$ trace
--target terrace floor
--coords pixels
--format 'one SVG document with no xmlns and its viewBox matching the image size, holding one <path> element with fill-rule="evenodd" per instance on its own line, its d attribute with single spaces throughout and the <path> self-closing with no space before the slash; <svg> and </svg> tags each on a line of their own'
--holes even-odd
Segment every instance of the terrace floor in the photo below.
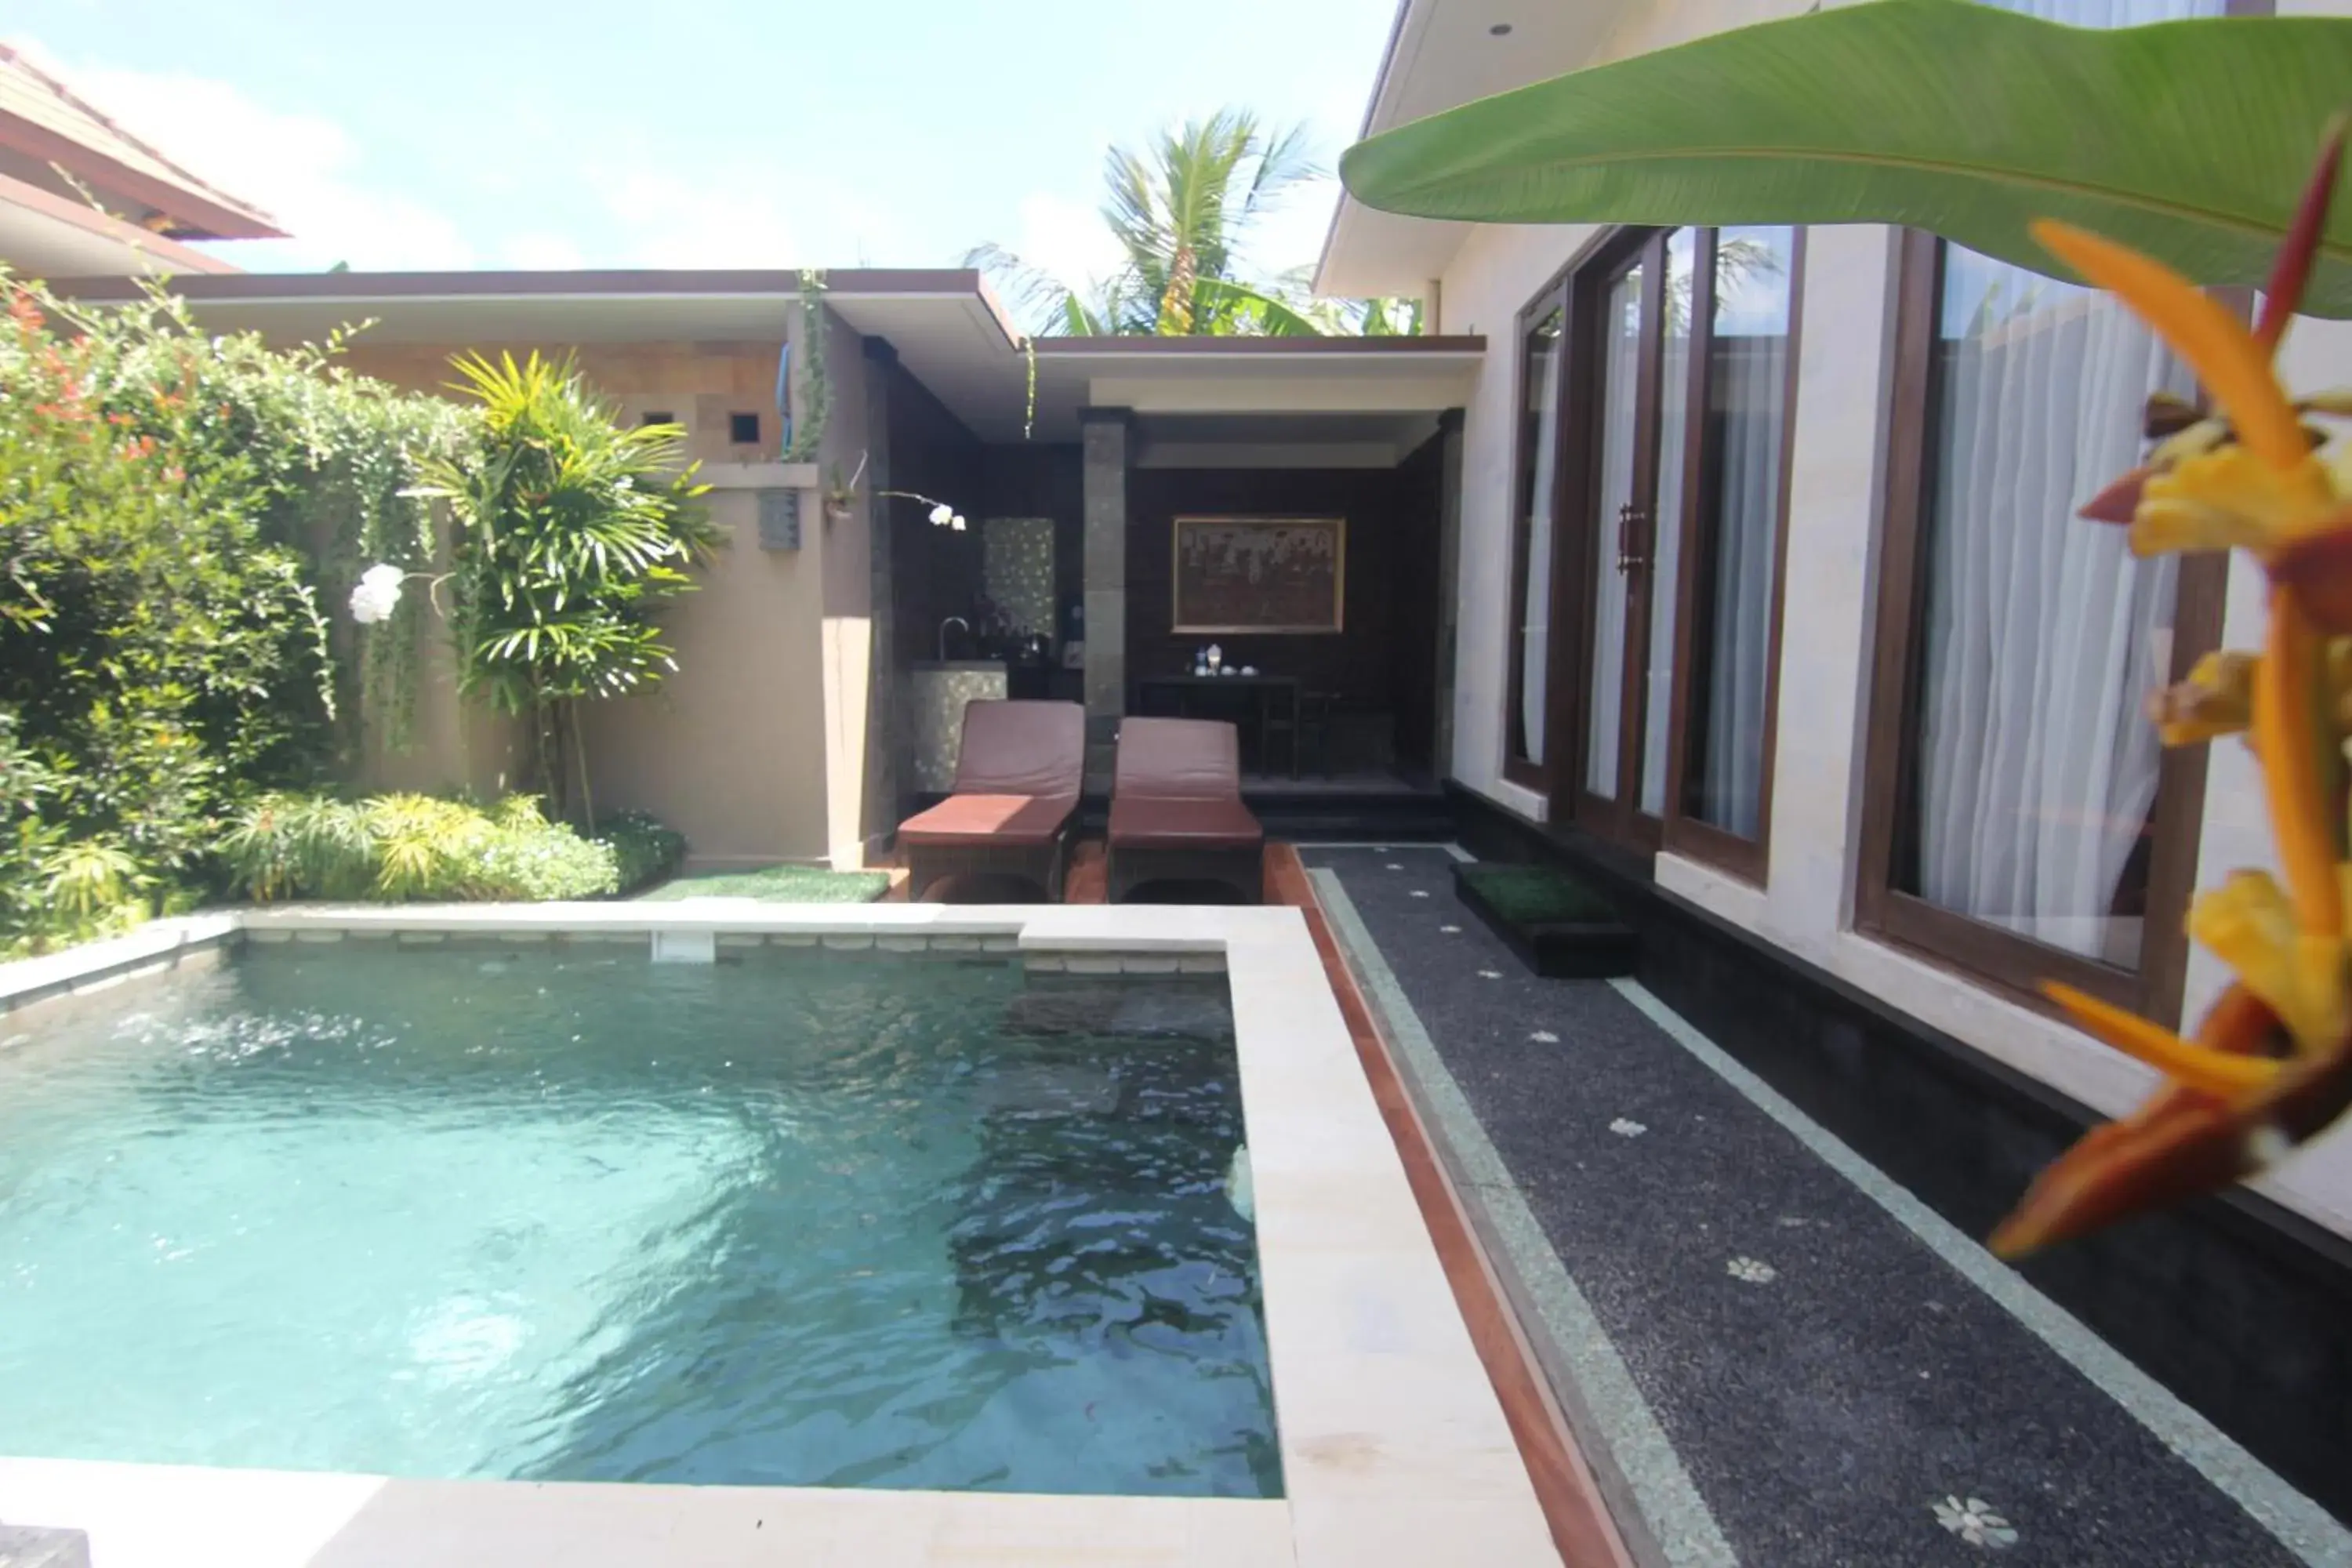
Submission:
<svg viewBox="0 0 2352 1568">
<path fill-rule="evenodd" d="M 1437 1144 L 1636 1563 L 1674 1564 L 1959 1564 L 1996 1552 L 2017 1563 L 2198 1568 L 2352 1562 L 2352 1536 L 2006 1268 L 1866 1164 L 1632 983 L 1536 978 L 1454 895 L 1448 848 L 1300 846 L 1297 850 L 1336 940 Z"/>
</svg>

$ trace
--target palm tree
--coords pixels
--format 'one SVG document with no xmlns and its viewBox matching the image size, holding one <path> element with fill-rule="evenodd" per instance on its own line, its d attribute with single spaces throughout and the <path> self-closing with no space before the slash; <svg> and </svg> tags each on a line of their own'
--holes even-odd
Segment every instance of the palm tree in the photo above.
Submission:
<svg viewBox="0 0 2352 1568">
<path fill-rule="evenodd" d="M 1367 331 L 1365 308 L 1348 302 L 1309 301 L 1296 275 L 1259 283 L 1239 277 L 1240 252 L 1252 226 L 1295 186 L 1323 173 L 1307 154 L 1305 127 L 1270 128 L 1247 110 L 1226 109 L 1161 133 L 1144 153 L 1114 145 L 1106 156 L 1103 216 L 1125 255 L 1118 269 L 1085 295 L 999 245 L 983 245 L 966 254 L 964 265 L 982 268 L 1003 287 L 1017 310 L 1048 335 L 1315 335 Z M 1403 320 L 1402 312 L 1376 301 L 1378 321 Z"/>
</svg>

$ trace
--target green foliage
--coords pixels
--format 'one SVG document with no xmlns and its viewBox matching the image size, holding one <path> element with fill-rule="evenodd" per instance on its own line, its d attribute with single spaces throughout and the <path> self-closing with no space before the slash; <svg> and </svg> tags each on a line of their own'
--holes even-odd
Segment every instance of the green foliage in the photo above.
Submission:
<svg viewBox="0 0 2352 1568">
<path fill-rule="evenodd" d="M 73 839 L 54 808 L 60 783 L 58 773 L 18 742 L 15 716 L 0 710 L 0 957 L 114 934 L 133 925 L 142 917 L 148 878 L 116 839 Z"/>
<path fill-rule="evenodd" d="M 1245 279 L 1242 258 L 1251 230 L 1297 185 L 1321 173 L 1307 154 L 1304 128 L 1270 129 L 1247 111 L 1227 109 L 1162 132 L 1146 152 L 1114 147 L 1106 154 L 1104 220 L 1121 247 L 1124 263 L 1087 298 L 1000 246 L 981 246 L 965 256 L 965 265 L 987 269 L 1045 335 L 1205 335 L 1308 336 L 1370 331 L 1371 301 L 1312 301 L 1294 273 L 1271 281 Z M 1402 318 L 1382 300 L 1377 318 L 1383 327 Z"/>
<path fill-rule="evenodd" d="M 9 789 L 3 942 L 20 947 L 117 924 L 140 900 L 202 879 L 213 835 L 255 788 L 319 778 L 351 739 L 348 716 L 356 681 L 340 677 L 320 595 L 348 584 L 342 574 L 362 552 L 422 563 L 432 547 L 425 506 L 403 495 L 425 454 L 446 446 L 464 418 L 457 409 L 350 376 L 330 363 L 341 342 L 280 353 L 249 335 L 206 337 L 160 291 L 123 308 L 82 308 L 2 277 L 0 283 L 0 708 L 25 787 Z"/>
<path fill-rule="evenodd" d="M 831 410 L 832 389 L 827 368 L 824 272 L 803 268 L 799 275 L 799 327 L 792 343 L 800 368 L 801 405 L 793 441 L 782 453 L 782 462 L 792 463 L 813 461 L 817 457 Z"/>
<path fill-rule="evenodd" d="M 603 819 L 595 835 L 596 840 L 611 848 L 615 858 L 619 890 L 626 893 L 672 875 L 683 862 L 687 847 L 686 837 L 643 812 L 622 812 Z"/>
<path fill-rule="evenodd" d="M 677 878 L 641 896 L 646 901 L 675 901 L 698 898 L 750 899 L 763 902 L 814 903 L 855 903 L 877 901 L 888 889 L 889 874 L 878 871 L 835 871 L 822 866 L 780 865 L 750 871 L 709 873 Z"/>
<path fill-rule="evenodd" d="M 593 898 L 614 893 L 664 873 L 683 857 L 684 838 L 642 814 L 624 814 L 595 839 L 548 821 L 533 795 L 509 795 L 487 811 L 462 803 L 411 794 L 394 794 L 355 802 L 312 795 L 274 794 L 255 801 L 222 841 L 221 852 L 237 890 L 262 902 L 291 898 L 391 901 L 536 901 Z"/>
<path fill-rule="evenodd" d="M 522 363 L 463 354 L 453 363 L 480 412 L 474 442 L 457 453 L 430 458 L 422 492 L 447 500 L 455 521 L 455 629 L 461 691 L 531 720 L 539 788 L 560 804 L 569 800 L 568 754 L 586 777 L 574 705 L 582 700 L 621 696 L 655 686 L 677 666 L 653 615 L 662 603 L 693 586 L 686 570 L 716 540 L 697 500 L 706 489 L 684 461 L 683 431 L 672 424 L 624 428 L 569 360 L 549 361 L 534 353 Z M 578 807 L 593 822 L 584 792 Z"/>
<path fill-rule="evenodd" d="M 2208 17 L 2111 30 L 2071 28 L 1963 0 L 1879 0 L 1740 28 L 1479 100 L 1370 139 L 1347 152 L 1340 168 L 1349 192 L 1372 207 L 1432 218 L 1496 222 L 1696 225 L 1884 223 L 1927 227 L 1995 258 L 2055 276 L 2063 272 L 2026 232 L 2033 217 L 2063 218 L 2162 259 L 2202 285 L 2261 284 L 2294 210 L 2315 150 L 2352 81 L 2352 18 Z M 2336 205 L 2303 306 L 2320 315 L 2352 316 L 2352 205 Z"/>
</svg>

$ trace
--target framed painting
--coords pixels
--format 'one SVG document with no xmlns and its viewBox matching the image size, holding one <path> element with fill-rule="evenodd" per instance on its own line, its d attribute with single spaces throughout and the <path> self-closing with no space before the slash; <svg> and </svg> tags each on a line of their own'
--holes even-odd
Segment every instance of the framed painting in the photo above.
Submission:
<svg viewBox="0 0 2352 1568">
<path fill-rule="evenodd" d="M 1172 521 L 1172 632 L 1178 634 L 1337 634 L 1343 629 L 1347 521 L 1344 518 L 1179 516 Z"/>
</svg>

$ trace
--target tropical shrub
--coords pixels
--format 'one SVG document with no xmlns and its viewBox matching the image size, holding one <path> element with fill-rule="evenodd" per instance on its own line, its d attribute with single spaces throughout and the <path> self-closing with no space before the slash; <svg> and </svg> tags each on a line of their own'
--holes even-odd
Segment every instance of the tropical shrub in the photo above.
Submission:
<svg viewBox="0 0 2352 1568">
<path fill-rule="evenodd" d="M 551 362 L 533 353 L 524 363 L 462 355 L 453 363 L 479 406 L 468 442 L 428 459 L 423 493 L 446 500 L 454 515 L 454 622 L 461 690 L 527 719 L 532 739 L 533 784 L 560 808 L 594 826 L 578 704 L 650 688 L 677 667 L 653 612 L 694 585 L 685 571 L 716 539 L 697 499 L 706 490 L 684 459 L 683 429 L 672 424 L 625 428 L 569 359 Z"/>
<path fill-rule="evenodd" d="M 623 812 L 608 816 L 600 823 L 594 837 L 611 847 L 615 855 L 620 890 L 626 893 L 673 875 L 683 863 L 688 844 L 684 835 L 643 812 Z"/>
<path fill-rule="evenodd" d="M 606 835 L 593 839 L 546 819 L 535 796 L 509 795 L 487 811 L 463 803 L 412 794 L 394 794 L 354 802 L 316 795 L 269 794 L 252 802 L 221 842 L 221 854 L 236 890 L 262 902 L 295 898 L 403 901 L 485 900 L 531 901 L 601 897 L 630 889 L 666 873 L 683 857 L 684 837 L 641 813 L 618 816 Z"/>
<path fill-rule="evenodd" d="M 457 408 L 349 375 L 331 363 L 341 341 L 281 353 L 249 335 L 213 339 L 196 330 L 179 303 L 157 292 L 129 307 L 89 310 L 0 277 L 0 710 L 7 733 L 0 805 L 9 842 L 0 856 L 0 949 L 34 946 L 107 930 L 207 881 L 211 845 L 220 827 L 256 789 L 320 779 L 349 745 L 360 677 L 341 674 L 319 593 L 363 557 L 428 560 L 432 530 L 424 501 L 404 496 L 426 452 L 451 445 L 466 416 Z"/>
</svg>

